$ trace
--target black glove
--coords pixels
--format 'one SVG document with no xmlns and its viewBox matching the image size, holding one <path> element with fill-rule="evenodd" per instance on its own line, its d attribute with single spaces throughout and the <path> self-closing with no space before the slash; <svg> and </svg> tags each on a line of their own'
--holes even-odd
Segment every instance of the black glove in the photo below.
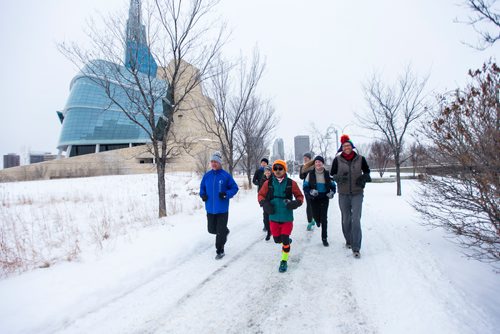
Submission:
<svg viewBox="0 0 500 334">
<path fill-rule="evenodd" d="M 201 197 L 204 203 L 205 202 L 206 202 L 208 198 L 208 196 L 206 195 L 205 195 L 201 196 Z"/>
<path fill-rule="evenodd" d="M 366 182 L 371 182 L 371 178 L 369 174 L 363 174 L 357 178 L 355 184 L 362 188 L 366 187 L 365 186 Z"/>
<path fill-rule="evenodd" d="M 227 196 L 226 192 L 219 192 L 219 198 L 222 199 L 226 199 L 227 197 Z"/>
<path fill-rule="evenodd" d="M 300 201 L 296 200 L 291 200 L 286 203 L 286 208 L 290 210 L 293 210 L 298 208 L 302 203 Z"/>
<path fill-rule="evenodd" d="M 271 201 L 263 200 L 259 202 L 260 206 L 263 207 L 264 212 L 268 214 L 274 214 L 275 210 L 274 211 L 274 206 L 269 202 Z"/>
<path fill-rule="evenodd" d="M 347 172 L 343 174 L 345 175 L 339 175 L 337 174 L 332 176 L 332 179 L 338 183 L 340 184 L 349 182 L 348 181 L 348 174 Z"/>
</svg>

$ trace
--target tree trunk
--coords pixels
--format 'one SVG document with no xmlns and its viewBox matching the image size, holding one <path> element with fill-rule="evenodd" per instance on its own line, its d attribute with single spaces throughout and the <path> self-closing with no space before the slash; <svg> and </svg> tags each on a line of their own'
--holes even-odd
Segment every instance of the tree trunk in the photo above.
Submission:
<svg viewBox="0 0 500 334">
<path fill-rule="evenodd" d="M 252 184 L 253 186 L 252 181 L 251 172 L 249 169 L 247 172 L 248 188 L 248 189 L 252 189 Z"/>
<path fill-rule="evenodd" d="M 400 163 L 398 158 L 395 164 L 396 169 L 396 173 L 397 191 L 397 196 L 401 196 L 402 195 L 401 186 L 401 182 L 400 167 Z"/>
<path fill-rule="evenodd" d="M 167 216 L 166 211 L 166 203 L 165 182 L 165 164 L 164 159 L 159 159 L 161 160 L 157 162 L 157 168 L 158 186 L 159 206 L 158 217 L 160 218 L 165 217 Z"/>
<path fill-rule="evenodd" d="M 162 147 L 161 155 L 158 149 L 158 141 L 153 140 L 153 151 L 155 156 L 156 162 L 157 175 L 158 195 L 158 218 L 167 217 L 166 208 L 165 177 L 166 155 L 166 147 Z M 163 141 L 162 146 L 163 145 L 165 141 Z"/>
</svg>

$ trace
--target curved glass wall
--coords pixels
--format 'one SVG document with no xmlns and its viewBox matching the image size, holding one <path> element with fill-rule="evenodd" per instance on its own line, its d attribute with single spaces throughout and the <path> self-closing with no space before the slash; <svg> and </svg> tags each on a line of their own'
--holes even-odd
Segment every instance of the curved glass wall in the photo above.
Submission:
<svg viewBox="0 0 500 334">
<path fill-rule="evenodd" d="M 106 150 L 106 147 L 119 147 L 112 144 L 130 144 L 145 143 L 150 141 L 149 136 L 140 126 L 131 121 L 121 109 L 109 99 L 105 91 L 105 86 L 109 87 L 109 91 L 113 92 L 114 99 L 128 110 L 133 110 L 133 104 L 128 96 L 139 93 L 130 87 L 126 91 L 122 86 L 105 79 L 98 80 L 93 77 L 86 76 L 81 73 L 73 79 L 70 89 L 70 94 L 63 112 L 63 123 L 58 148 L 64 150 L 69 146 L 100 145 L 104 146 L 99 151 Z M 156 120 L 163 111 L 162 103 L 157 101 L 155 108 Z M 147 128 L 150 128 L 143 116 L 138 116 L 137 120 Z M 79 151 L 72 150 L 71 155 L 80 155 Z M 168 85 L 163 81 L 160 85 Z M 92 153 L 87 150 L 81 152 Z M 101 83 L 106 81 L 107 85 Z"/>
</svg>

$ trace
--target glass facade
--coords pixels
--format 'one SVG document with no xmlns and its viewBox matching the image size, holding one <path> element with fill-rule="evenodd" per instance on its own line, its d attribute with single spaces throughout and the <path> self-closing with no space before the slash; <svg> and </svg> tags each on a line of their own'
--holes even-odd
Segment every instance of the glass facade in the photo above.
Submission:
<svg viewBox="0 0 500 334">
<path fill-rule="evenodd" d="M 145 118 L 137 110 L 141 106 L 130 101 L 141 101 L 137 96 L 139 92 L 132 88 L 125 89 L 123 84 L 120 85 L 112 82 L 109 78 L 101 79 L 80 73 L 72 80 L 69 97 L 63 112 L 62 130 L 60 135 L 58 149 L 65 150 L 71 145 L 70 156 L 93 153 L 97 150 L 91 150 L 87 145 L 100 145 L 99 151 L 109 150 L 118 148 L 127 147 L 131 144 L 143 144 L 151 141 L 147 133 L 139 125 L 135 123 L 123 112 L 122 108 L 126 109 L 131 115 L 136 115 L 135 119 L 147 129 L 151 129 Z M 163 111 L 163 106 L 159 97 L 155 102 L 155 109 L 156 121 Z M 155 79 L 155 82 L 158 86 L 158 94 L 165 90 L 166 82 Z M 102 61 L 97 61 L 97 65 L 109 65 Z M 108 94 L 120 105 L 113 103 Z M 122 73 L 128 73 L 125 69 Z M 118 65 L 110 64 L 115 67 Z"/>
<path fill-rule="evenodd" d="M 69 150 L 67 156 L 73 156 L 111 150 L 146 143 L 151 141 L 149 136 L 142 126 L 151 132 L 151 128 L 141 111 L 147 115 L 147 106 L 154 105 L 155 125 L 163 111 L 162 97 L 166 96 L 168 85 L 167 81 L 156 79 L 157 66 L 146 44 L 146 32 L 144 27 L 141 23 L 141 0 L 131 0 L 127 28 L 127 34 L 125 62 L 126 67 L 102 60 L 95 60 L 88 63 L 72 81 L 70 87 L 70 94 L 64 110 L 57 112 L 62 125 L 58 146 L 59 151 Z M 148 97 L 147 104 L 138 89 L 139 85 L 145 92 Z M 134 118 L 135 122 L 129 118 Z"/>
</svg>

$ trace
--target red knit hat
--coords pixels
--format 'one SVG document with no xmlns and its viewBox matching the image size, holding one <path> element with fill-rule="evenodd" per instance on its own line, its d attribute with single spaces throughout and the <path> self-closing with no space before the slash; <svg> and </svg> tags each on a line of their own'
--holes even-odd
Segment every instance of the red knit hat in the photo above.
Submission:
<svg viewBox="0 0 500 334">
<path fill-rule="evenodd" d="M 347 134 L 343 134 L 340 139 L 341 144 L 339 150 L 338 148 L 338 152 L 342 152 L 342 146 L 345 142 L 349 142 L 354 150 L 355 146 L 348 135 Z"/>
</svg>

